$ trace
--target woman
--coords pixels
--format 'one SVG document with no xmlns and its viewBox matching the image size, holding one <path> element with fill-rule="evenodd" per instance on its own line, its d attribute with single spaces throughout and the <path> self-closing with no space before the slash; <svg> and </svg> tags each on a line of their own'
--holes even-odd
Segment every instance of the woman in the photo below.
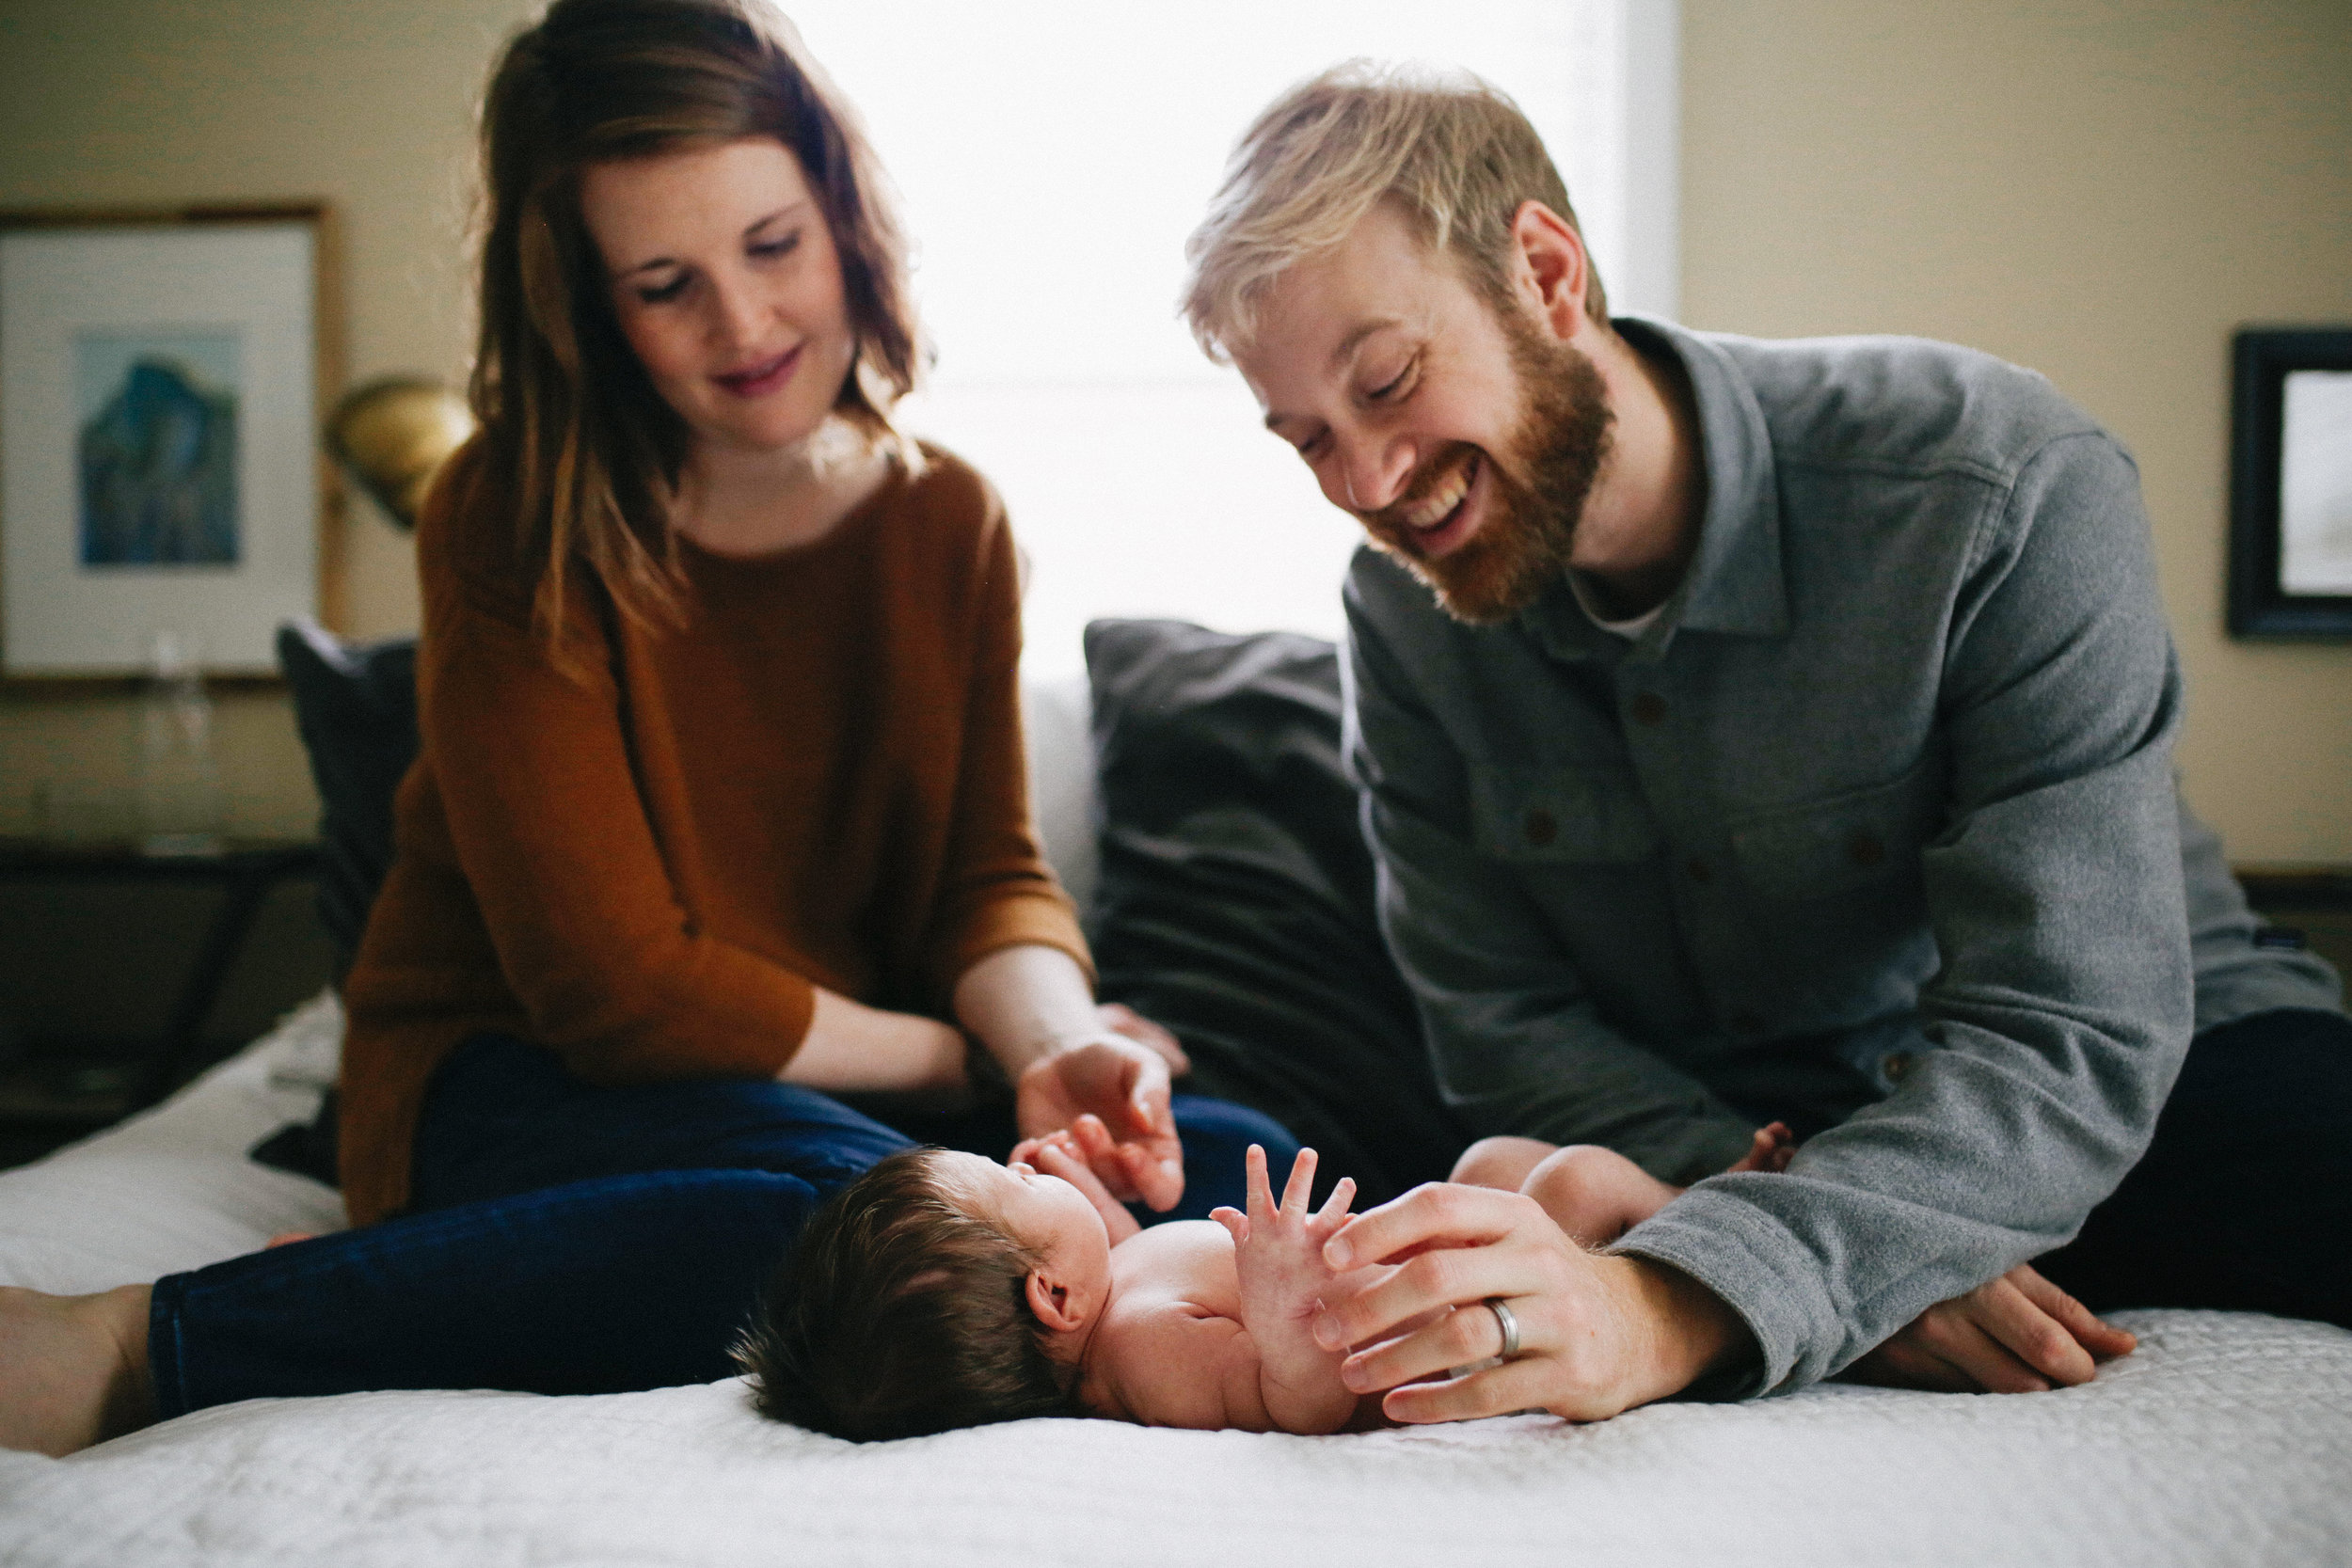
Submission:
<svg viewBox="0 0 2352 1568">
<path fill-rule="evenodd" d="M 1094 1006 L 1083 939 L 1028 831 L 1017 703 L 1018 560 L 993 493 L 961 462 L 900 438 L 888 418 L 920 361 L 900 237 L 871 150 L 787 24 L 750 0 L 562 0 L 508 48 L 485 98 L 482 329 L 472 394 L 484 431 L 444 471 L 418 534 L 426 618 L 420 662 L 421 757 L 398 797 L 398 852 L 348 981 L 340 1162 L 355 1230 L 73 1302 L 12 1297 L 8 1406 L 0 1442 L 61 1451 L 159 1416 L 254 1396 L 409 1386 L 495 1386 L 564 1393 L 716 1378 L 755 1287 L 821 1196 L 909 1140 L 834 1095 L 968 1099 L 975 1067 L 1010 1081 L 1014 1113 L 919 1118 L 925 1136 L 986 1148 L 1069 1128 L 1112 1189 L 1164 1212 L 1238 1198 L 1241 1143 L 1295 1146 L 1255 1112 L 1169 1095 L 1175 1041 L 1134 1016 Z M 1186 1136 L 1212 1180 L 1183 1168 Z"/>
</svg>

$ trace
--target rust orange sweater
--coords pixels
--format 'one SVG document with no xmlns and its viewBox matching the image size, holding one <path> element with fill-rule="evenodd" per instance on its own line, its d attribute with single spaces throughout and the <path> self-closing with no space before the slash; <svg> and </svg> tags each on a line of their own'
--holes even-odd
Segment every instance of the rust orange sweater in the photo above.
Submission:
<svg viewBox="0 0 2352 1568">
<path fill-rule="evenodd" d="M 427 1079 L 452 1047 L 475 1031 L 501 1030 L 547 1045 L 581 1077 L 607 1085 L 698 1076 L 773 1077 L 802 1041 L 818 985 L 877 1006 L 943 1015 L 955 979 L 978 958 L 1011 943 L 1047 943 L 1089 961 L 1070 904 L 1041 858 L 1028 819 L 1017 685 L 1019 572 L 1000 503 L 982 479 L 954 457 L 932 451 L 919 475 L 895 470 L 877 495 L 818 543 L 757 560 L 724 558 L 685 546 L 688 623 L 682 629 L 628 623 L 581 582 L 567 604 L 565 639 L 580 672 L 558 672 L 531 625 L 532 577 L 515 560 L 513 520 L 461 453 L 418 530 L 425 619 L 418 663 L 422 749 L 396 799 L 396 854 L 344 990 L 350 1021 L 342 1073 L 341 1175 L 354 1223 L 380 1219 L 406 1203 L 412 1139 Z"/>
</svg>

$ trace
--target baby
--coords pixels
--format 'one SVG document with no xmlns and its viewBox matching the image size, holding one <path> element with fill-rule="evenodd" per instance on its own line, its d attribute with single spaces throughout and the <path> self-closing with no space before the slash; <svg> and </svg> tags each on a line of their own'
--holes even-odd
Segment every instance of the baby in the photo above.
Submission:
<svg viewBox="0 0 2352 1568">
<path fill-rule="evenodd" d="M 1356 1396 L 1339 1378 L 1343 1354 L 1318 1347 L 1310 1327 L 1326 1295 L 1380 1271 L 1337 1275 L 1322 1262 L 1322 1244 L 1346 1222 L 1355 1183 L 1342 1179 L 1319 1211 L 1309 1208 L 1316 1154 L 1303 1150 L 1277 1204 L 1262 1148 L 1247 1153 L 1247 1213 L 1219 1208 L 1211 1219 L 1141 1227 L 1095 1179 L 1084 1154 L 1108 1132 L 1081 1127 L 1020 1145 L 1010 1164 L 932 1148 L 886 1158 L 819 1210 L 771 1287 L 737 1354 L 764 1415 L 860 1441 L 901 1437 L 1037 1416 L 1090 1416 L 1174 1427 L 1320 1433 L 1382 1425 L 1379 1396 Z M 1604 1245 L 1677 1193 L 1606 1148 L 1488 1138 L 1462 1157 L 1454 1180 L 1527 1191 L 1581 1245 Z M 1733 1170 L 1779 1170 L 1793 1150 L 1787 1128 L 1773 1123 Z"/>
</svg>

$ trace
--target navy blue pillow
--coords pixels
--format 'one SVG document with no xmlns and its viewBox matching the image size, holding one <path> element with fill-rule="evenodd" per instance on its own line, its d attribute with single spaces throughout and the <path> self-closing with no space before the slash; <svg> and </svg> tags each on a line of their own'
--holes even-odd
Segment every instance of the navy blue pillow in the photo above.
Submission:
<svg viewBox="0 0 2352 1568">
<path fill-rule="evenodd" d="M 414 638 L 401 638 L 363 644 L 345 641 L 309 620 L 281 625 L 276 644 L 323 807 L 320 832 L 325 856 L 319 884 L 319 913 L 347 969 L 392 854 L 392 796 L 419 751 Z"/>
<path fill-rule="evenodd" d="M 1279 632 L 1232 637 L 1177 621 L 1102 621 L 1086 628 L 1099 789 L 1101 869 L 1088 927 L 1104 994 L 1171 1028 L 1196 1065 L 1183 1087 L 1236 1101 L 1271 1114 L 1323 1156 L 1319 1192 L 1339 1175 L 1355 1176 L 1367 1207 L 1424 1180 L 1442 1180 L 1471 1135 L 1440 1101 L 1414 1003 L 1388 954 L 1374 917 L 1374 866 L 1359 827 L 1356 793 L 1340 762 L 1341 696 L 1336 649 L 1319 640 Z"/>
</svg>

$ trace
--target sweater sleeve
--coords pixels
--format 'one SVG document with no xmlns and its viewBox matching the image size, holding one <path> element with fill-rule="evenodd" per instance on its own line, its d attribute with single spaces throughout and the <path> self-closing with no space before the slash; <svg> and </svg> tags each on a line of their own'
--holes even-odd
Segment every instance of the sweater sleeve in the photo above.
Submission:
<svg viewBox="0 0 2352 1568">
<path fill-rule="evenodd" d="M 1029 817 L 1026 759 L 1019 694 L 1021 580 L 1016 546 L 992 494 L 989 523 L 982 540 L 954 805 L 939 895 L 923 951 L 924 978 L 943 999 L 970 966 L 995 950 L 1014 945 L 1041 944 L 1067 952 L 1093 978 L 1092 960 L 1072 906 L 1039 848 Z"/>
<path fill-rule="evenodd" d="M 1936 1045 L 1889 1097 L 1808 1141 L 1784 1175 L 1730 1174 L 1701 1182 L 1622 1239 L 1618 1249 L 1675 1265 L 1724 1298 L 1749 1324 L 1763 1354 L 1748 1391 L 1790 1389 L 1838 1371 L 1927 1309 L 2067 1242 L 2144 1151 L 2190 1040 L 2194 1008 L 2177 808 L 2169 764 L 2182 699 L 2134 467 L 2109 439 L 2080 433 L 2052 441 L 2022 469 L 2004 506 L 1990 510 L 1974 571 L 1953 609 L 1941 697 L 1954 768 L 1947 825 L 1923 854 L 1925 892 L 1943 966 L 1919 993 L 1924 1033 Z"/>
<path fill-rule="evenodd" d="M 583 586 L 571 593 L 564 635 L 567 668 L 559 669 L 510 584 L 486 584 L 454 562 L 453 517 L 428 518 L 419 531 L 426 597 L 419 674 L 422 753 L 436 779 L 455 859 L 475 898 L 501 967 L 536 1037 L 588 1081 L 615 1085 L 691 1076 L 774 1076 L 796 1051 L 813 1016 L 814 987 L 807 977 L 695 928 L 679 899 L 633 775 L 612 655 L 596 605 Z"/>
</svg>

